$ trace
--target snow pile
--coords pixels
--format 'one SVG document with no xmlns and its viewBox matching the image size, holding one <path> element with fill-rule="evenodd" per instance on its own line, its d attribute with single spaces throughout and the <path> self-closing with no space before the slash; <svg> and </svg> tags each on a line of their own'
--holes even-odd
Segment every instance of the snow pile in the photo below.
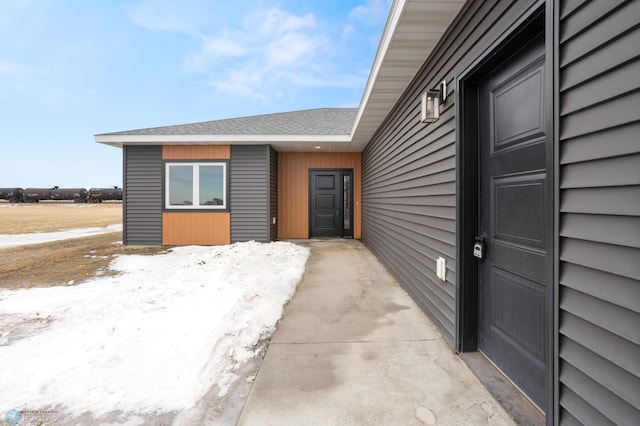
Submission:
<svg viewBox="0 0 640 426">
<path fill-rule="evenodd" d="M 131 413 L 166 413 L 192 407 L 215 383 L 223 396 L 234 377 L 234 369 L 257 354 L 256 344 L 271 334 L 283 312 L 283 306 L 292 296 L 303 274 L 309 249 L 283 242 L 264 244 L 249 242 L 219 247 L 179 247 L 166 254 L 151 256 L 136 255 L 120 256 L 113 261 L 111 268 L 122 273 L 115 277 L 101 278 L 73 287 L 55 287 L 14 291 L 0 290 L 0 384 L 0 407 L 16 409 L 36 409 L 61 405 L 74 415 L 90 412 L 96 419 L 116 410 Z"/>
<path fill-rule="evenodd" d="M 32 244 L 36 244 L 56 241 L 102 234 L 106 233 L 122 231 L 122 224 L 117 224 L 104 227 L 96 227 L 80 228 L 63 231 L 40 233 L 21 234 L 13 235 L 0 234 L 0 249 Z"/>
</svg>

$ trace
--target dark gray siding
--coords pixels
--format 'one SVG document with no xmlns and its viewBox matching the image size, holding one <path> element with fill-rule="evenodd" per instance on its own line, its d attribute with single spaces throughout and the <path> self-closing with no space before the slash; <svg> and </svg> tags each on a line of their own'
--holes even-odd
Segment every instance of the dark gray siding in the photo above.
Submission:
<svg viewBox="0 0 640 426">
<path fill-rule="evenodd" d="M 270 158 L 270 192 L 269 194 L 270 198 L 269 202 L 270 208 L 270 235 L 271 241 L 277 240 L 277 234 L 278 226 L 277 222 L 278 212 L 278 154 L 276 150 L 271 147 L 269 152 Z"/>
<path fill-rule="evenodd" d="M 124 202 L 124 218 L 123 243 L 130 245 L 162 245 L 162 194 L 163 174 L 162 151 L 161 146 L 123 146 Z"/>
<path fill-rule="evenodd" d="M 263 145 L 258 146 L 231 146 L 230 174 L 231 214 L 231 243 L 253 240 L 263 242 L 270 242 L 270 227 L 269 223 L 270 209 L 269 205 L 270 187 L 270 163 L 269 159 L 270 147 Z"/>
<path fill-rule="evenodd" d="M 455 338 L 456 252 L 456 168 L 454 78 L 509 27 L 533 1 L 509 1 L 487 2 L 468 2 L 422 69 L 403 95 L 363 153 L 363 240 L 385 265 L 433 321 L 446 340 L 453 346 Z M 443 78 L 449 82 L 449 93 L 439 121 L 428 125 L 420 122 L 420 95 L 426 89 L 437 86 Z M 436 277 L 436 259 L 442 255 L 447 261 L 447 281 L 442 281 Z"/>
<path fill-rule="evenodd" d="M 560 108 L 560 311 L 559 339 L 560 421 L 565 423 L 637 425 L 640 415 L 640 1 L 603 1 L 560 2 L 559 92 Z"/>
</svg>

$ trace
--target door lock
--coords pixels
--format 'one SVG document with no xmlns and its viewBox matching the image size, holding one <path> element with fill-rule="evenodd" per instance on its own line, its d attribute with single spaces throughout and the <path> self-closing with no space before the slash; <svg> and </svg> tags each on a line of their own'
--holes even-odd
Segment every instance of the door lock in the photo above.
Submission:
<svg viewBox="0 0 640 426">
<path fill-rule="evenodd" d="M 475 242 L 473 248 L 473 255 L 478 258 L 480 259 L 484 259 L 486 255 L 486 248 L 485 237 L 486 236 L 482 235 L 480 236 L 476 236 L 475 238 Z"/>
</svg>

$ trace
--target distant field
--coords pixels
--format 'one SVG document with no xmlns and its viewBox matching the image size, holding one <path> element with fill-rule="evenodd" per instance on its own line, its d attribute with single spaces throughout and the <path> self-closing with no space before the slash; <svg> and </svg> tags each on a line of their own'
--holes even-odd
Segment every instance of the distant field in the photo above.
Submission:
<svg viewBox="0 0 640 426">
<path fill-rule="evenodd" d="M 108 225 L 122 223 L 122 203 L 86 204 L 60 203 L 15 204 L 1 203 L 0 208 L 0 234 L 17 234 L 37 232 L 49 232 L 86 227 L 103 227 Z"/>
<path fill-rule="evenodd" d="M 122 254 L 151 254 L 163 251 L 162 247 L 126 247 L 121 244 L 122 232 L 116 232 L 94 236 L 65 240 L 48 243 L 29 245 L 5 249 L 0 249 L 0 288 L 11 289 L 77 284 L 100 274 L 109 273 L 106 268 L 115 255 Z M 60 203 L 16 204 L 1 203 L 0 208 L 0 234 L 17 234 L 37 232 L 48 232 L 87 227 L 103 227 L 108 225 L 122 223 L 122 203 L 86 204 Z"/>
</svg>

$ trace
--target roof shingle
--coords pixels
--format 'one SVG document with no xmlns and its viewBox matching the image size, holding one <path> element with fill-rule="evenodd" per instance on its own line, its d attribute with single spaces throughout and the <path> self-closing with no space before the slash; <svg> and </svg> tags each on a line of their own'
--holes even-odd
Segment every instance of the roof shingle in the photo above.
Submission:
<svg viewBox="0 0 640 426">
<path fill-rule="evenodd" d="M 323 108 L 253 116 L 218 120 L 179 125 L 158 127 L 102 134 L 103 135 L 350 135 L 356 118 L 358 108 Z"/>
</svg>

